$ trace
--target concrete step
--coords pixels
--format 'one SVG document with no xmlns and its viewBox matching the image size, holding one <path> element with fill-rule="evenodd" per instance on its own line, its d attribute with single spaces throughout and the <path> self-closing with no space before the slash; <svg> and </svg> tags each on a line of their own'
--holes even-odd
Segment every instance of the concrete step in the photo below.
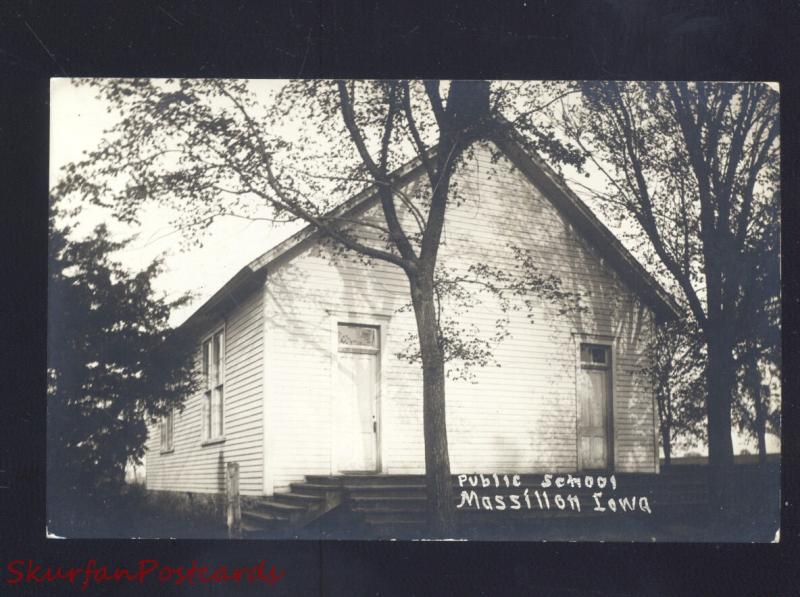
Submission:
<svg viewBox="0 0 800 597">
<path fill-rule="evenodd" d="M 297 529 L 343 503 L 345 508 L 356 514 L 358 518 L 373 527 L 380 536 L 417 536 L 425 529 L 426 489 L 424 476 L 358 473 L 353 472 L 337 475 L 307 475 L 304 482 L 291 483 L 290 491 L 257 501 L 255 505 L 248 504 L 246 519 L 252 527 L 248 532 L 257 533 L 259 529 L 276 530 Z M 527 488 L 531 501 L 535 490 L 547 491 L 551 505 L 551 509 L 525 508 L 511 511 L 511 503 L 506 498 L 506 510 L 461 509 L 456 511 L 459 523 L 480 526 L 494 523 L 514 525 L 514 521 L 572 517 L 593 518 L 615 514 L 594 512 L 592 494 L 602 490 L 604 498 L 647 497 L 653 511 L 669 511 L 702 510 L 708 501 L 708 487 L 705 475 L 615 473 L 616 490 L 612 489 L 609 481 L 604 488 L 555 486 L 556 478 L 567 473 L 552 476 L 550 487 L 542 488 L 543 474 L 519 474 L 519 486 L 505 486 L 505 475 L 498 473 L 499 487 L 495 483 L 494 475 L 484 475 L 490 484 L 484 487 L 479 476 L 477 486 L 460 486 L 457 475 L 453 475 L 453 497 L 457 504 L 461 502 L 461 492 L 474 490 L 479 497 L 501 495 L 522 495 Z M 578 495 L 583 511 L 559 510 L 553 499 L 556 493 Z M 574 478 L 585 479 L 586 475 L 572 474 Z M 513 483 L 513 474 L 507 476 Z"/>
<path fill-rule="evenodd" d="M 342 482 L 342 478 L 340 476 L 324 475 L 305 475 L 305 482 L 315 485 L 323 485 L 333 487 L 337 487 L 341 486 Z"/>
<path fill-rule="evenodd" d="M 287 513 L 300 512 L 307 510 L 305 506 L 289 503 L 285 503 L 273 497 L 274 498 L 267 498 L 255 504 L 251 508 L 251 510 L 274 511 L 272 510 L 287 512 Z"/>
<path fill-rule="evenodd" d="M 258 533 L 273 533 L 287 529 L 287 521 L 283 519 L 278 519 L 268 520 L 261 518 L 245 517 L 243 512 L 242 525 L 242 529 L 243 533 L 249 533 L 253 534 Z"/>
<path fill-rule="evenodd" d="M 308 511 L 308 507 L 278 501 L 273 498 L 266 498 L 255 503 L 250 504 L 242 510 L 243 519 L 246 516 L 254 520 L 255 523 L 279 520 L 284 521 L 288 524 L 293 524 L 299 521 L 304 515 Z"/>
<path fill-rule="evenodd" d="M 290 493 L 294 493 L 320 495 L 333 492 L 337 492 L 342 490 L 342 486 L 322 483 L 299 482 L 290 484 Z"/>
<path fill-rule="evenodd" d="M 276 502 L 285 504 L 294 505 L 306 508 L 316 506 L 324 502 L 324 496 L 314 494 L 297 492 L 293 490 L 289 493 L 275 494 L 272 499 Z"/>
<path fill-rule="evenodd" d="M 246 523 L 252 527 L 257 527 L 266 523 L 270 523 L 283 521 L 288 522 L 290 517 L 284 513 L 259 510 L 242 510 L 242 520 L 248 522 Z"/>
<path fill-rule="evenodd" d="M 337 477 L 342 485 L 349 486 L 367 485 L 376 484 L 397 486 L 408 485 L 425 485 L 425 478 L 421 475 L 405 475 L 383 474 L 365 474 L 361 475 L 349 474 L 344 474 Z"/>
<path fill-rule="evenodd" d="M 421 484 L 411 484 L 397 485 L 378 483 L 372 484 L 346 485 L 343 488 L 352 496 L 356 495 L 361 496 L 374 495 L 378 496 L 387 495 L 407 495 L 416 494 L 425 495 L 425 486 Z"/>
<path fill-rule="evenodd" d="M 353 511 L 360 512 L 403 511 L 424 511 L 426 506 L 427 501 L 425 497 L 406 497 L 385 496 L 381 497 L 352 497 L 350 501 L 350 507 Z"/>
<path fill-rule="evenodd" d="M 243 505 L 243 518 L 247 514 L 250 518 L 254 526 L 276 520 L 282 521 L 284 534 L 299 529 L 325 514 L 341 504 L 343 490 L 341 486 L 326 479 L 321 476 L 314 477 L 319 483 L 300 482 L 291 484 L 291 490 L 283 493 L 277 493 L 270 497 L 250 498 Z"/>
</svg>

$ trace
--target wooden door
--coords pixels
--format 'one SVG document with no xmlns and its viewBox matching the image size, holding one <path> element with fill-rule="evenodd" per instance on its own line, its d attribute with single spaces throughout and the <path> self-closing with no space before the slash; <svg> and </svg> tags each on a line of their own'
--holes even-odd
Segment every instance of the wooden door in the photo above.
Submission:
<svg viewBox="0 0 800 597">
<path fill-rule="evenodd" d="M 609 346 L 583 344 L 581 348 L 581 360 L 578 376 L 578 463 L 580 469 L 608 469 L 611 465 L 611 374 L 610 351 Z"/>
<path fill-rule="evenodd" d="M 376 471 L 378 467 L 378 421 L 379 365 L 378 328 L 348 324 L 339 324 L 339 343 L 337 355 L 336 388 L 338 396 L 335 417 L 336 455 L 335 459 L 337 471 Z"/>
</svg>

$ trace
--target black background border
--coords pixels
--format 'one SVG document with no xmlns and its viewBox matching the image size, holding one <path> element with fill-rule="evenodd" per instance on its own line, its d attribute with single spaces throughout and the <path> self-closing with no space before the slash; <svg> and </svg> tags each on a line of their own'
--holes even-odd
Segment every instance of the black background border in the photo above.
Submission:
<svg viewBox="0 0 800 597">
<path fill-rule="evenodd" d="M 799 60 L 800 9 L 798 3 L 781 0 L 737 2 L 678 2 L 674 0 L 521 1 L 510 3 L 429 2 L 420 7 L 398 2 L 335 1 L 281 2 L 120 2 L 62 2 L 4 2 L 0 7 L 0 142 L 4 155 L 2 162 L 2 332 L 0 417 L 3 422 L 0 446 L 7 450 L 10 489 L 0 490 L 0 592 L 27 594 L 36 587 L 6 586 L 8 560 L 29 558 L 47 565 L 82 565 L 90 558 L 111 566 L 134 566 L 139 559 L 152 558 L 168 564 L 249 565 L 263 559 L 286 571 L 286 578 L 273 588 L 258 587 L 258 594 L 316 595 L 520 594 L 563 595 L 800 595 L 795 544 L 797 540 L 797 404 L 797 235 Z M 45 371 L 49 76 L 95 76 L 382 77 L 568 79 L 687 79 L 779 81 L 782 105 L 784 370 L 783 479 L 784 504 L 780 545 L 397 542 L 285 542 L 46 540 L 44 536 Z M 103 585 L 92 591 L 116 595 L 127 591 L 205 595 L 250 593 L 255 587 L 226 585 L 171 588 L 150 583 L 140 586 Z M 40 586 L 50 595 L 57 587 Z"/>
</svg>

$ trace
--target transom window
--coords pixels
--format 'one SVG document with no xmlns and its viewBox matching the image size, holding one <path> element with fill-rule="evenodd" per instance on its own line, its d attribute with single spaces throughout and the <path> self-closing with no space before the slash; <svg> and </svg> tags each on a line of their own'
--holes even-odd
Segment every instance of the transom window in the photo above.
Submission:
<svg viewBox="0 0 800 597">
<path fill-rule="evenodd" d="M 174 420 L 174 413 L 171 409 L 168 414 L 161 418 L 160 427 L 160 448 L 161 452 L 168 452 L 173 450 Z"/>
<path fill-rule="evenodd" d="M 220 330 L 204 341 L 202 346 L 203 364 L 203 384 L 204 394 L 202 414 L 202 436 L 204 441 L 221 438 L 224 432 L 224 353 L 225 349 L 223 332 Z"/>
<path fill-rule="evenodd" d="M 358 324 L 344 323 L 338 323 L 338 341 L 339 351 L 346 352 L 376 352 L 379 347 L 379 340 L 378 327 Z"/>
<path fill-rule="evenodd" d="M 610 360 L 609 347 L 604 345 L 582 344 L 581 347 L 581 362 L 582 366 L 605 368 L 609 366 Z"/>
</svg>

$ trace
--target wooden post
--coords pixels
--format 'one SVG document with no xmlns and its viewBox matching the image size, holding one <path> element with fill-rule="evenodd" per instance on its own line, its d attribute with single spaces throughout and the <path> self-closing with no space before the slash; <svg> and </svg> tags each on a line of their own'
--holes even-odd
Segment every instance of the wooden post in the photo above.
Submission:
<svg viewBox="0 0 800 597">
<path fill-rule="evenodd" d="M 241 508 L 239 490 L 239 466 L 237 462 L 228 462 L 226 465 L 226 494 L 227 516 L 228 538 L 241 538 L 242 531 L 241 516 Z"/>
</svg>

